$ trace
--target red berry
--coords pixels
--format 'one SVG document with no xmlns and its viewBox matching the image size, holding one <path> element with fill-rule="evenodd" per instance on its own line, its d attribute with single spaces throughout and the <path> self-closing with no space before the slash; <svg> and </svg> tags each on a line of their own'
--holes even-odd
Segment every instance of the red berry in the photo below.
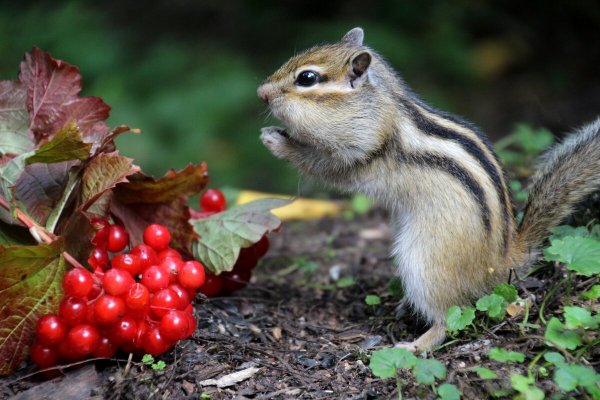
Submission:
<svg viewBox="0 0 600 400">
<path fill-rule="evenodd" d="M 54 314 L 46 314 L 39 319 L 36 324 L 36 334 L 38 342 L 45 345 L 54 345 L 63 340 L 67 332 L 67 325 L 63 319 Z"/>
<path fill-rule="evenodd" d="M 162 336 L 158 328 L 159 327 L 150 327 L 145 333 L 142 339 L 143 351 L 154 356 L 157 356 L 167 351 L 171 347 L 172 343 Z"/>
<path fill-rule="evenodd" d="M 111 330 L 117 343 L 134 343 L 137 333 L 137 326 L 136 322 L 134 318 L 129 316 L 124 316 L 115 324 L 111 326 Z"/>
<path fill-rule="evenodd" d="M 88 324 L 82 324 L 75 326 L 68 332 L 66 340 L 69 346 L 71 346 L 76 354 L 83 355 L 91 354 L 98 346 L 100 342 L 100 335 L 96 327 Z"/>
<path fill-rule="evenodd" d="M 168 289 L 173 290 L 177 295 L 179 299 L 179 305 L 178 309 L 183 309 L 188 306 L 191 302 L 191 297 L 187 290 L 180 285 L 175 283 L 170 285 L 169 285 Z"/>
<path fill-rule="evenodd" d="M 173 283 L 177 282 L 178 275 L 184 263 L 180 258 L 176 258 L 168 257 L 163 260 L 159 266 L 165 270 L 169 275 L 169 283 Z"/>
<path fill-rule="evenodd" d="M 173 258 L 180 259 L 181 261 L 182 257 L 181 254 L 176 250 L 172 248 L 167 248 L 157 253 L 157 257 L 160 264 L 162 262 L 167 258 Z"/>
<path fill-rule="evenodd" d="M 108 338 L 104 336 L 100 338 L 98 347 L 92 352 L 92 356 L 98 358 L 110 358 L 114 356 L 119 348 Z"/>
<path fill-rule="evenodd" d="M 257 265 L 258 259 L 255 248 L 256 247 L 252 246 L 247 248 L 242 248 L 233 269 L 236 270 L 246 270 L 250 271 Z"/>
<path fill-rule="evenodd" d="M 111 267 L 116 268 L 126 271 L 133 277 L 142 272 L 142 263 L 140 257 L 137 255 L 129 253 L 130 254 L 116 254 L 111 261 Z"/>
<path fill-rule="evenodd" d="M 73 326 L 84 323 L 87 317 L 87 302 L 83 299 L 69 296 L 65 298 L 60 302 L 59 307 L 59 314 L 64 320 L 68 326 Z"/>
<path fill-rule="evenodd" d="M 40 369 L 48 368 L 57 365 L 58 359 L 58 354 L 57 350 L 53 347 L 43 344 L 39 342 L 35 342 L 31 347 L 30 352 L 30 356 L 35 365 Z"/>
<path fill-rule="evenodd" d="M 120 296 L 126 293 L 129 289 L 135 282 L 131 275 L 125 270 L 116 268 L 112 268 L 107 271 L 104 275 L 103 280 L 103 284 L 104 288 L 108 294 L 115 296 Z"/>
<path fill-rule="evenodd" d="M 173 341 L 177 341 L 184 338 L 188 330 L 189 326 L 189 321 L 185 312 L 180 310 L 173 310 L 170 311 L 162 317 L 159 328 L 161 336 L 168 340 Z"/>
<path fill-rule="evenodd" d="M 94 304 L 96 321 L 100 324 L 109 324 L 115 322 L 120 318 L 124 316 L 126 311 L 125 303 L 122 298 L 110 295 L 111 294 L 106 294 L 99 297 Z"/>
<path fill-rule="evenodd" d="M 111 252 L 119 252 L 123 250 L 129 243 L 129 235 L 122 226 L 118 225 L 111 225 L 109 232 L 107 249 Z"/>
<path fill-rule="evenodd" d="M 265 234 L 254 246 L 256 251 L 256 254 L 259 259 L 261 258 L 268 252 L 270 243 L 268 238 Z"/>
<path fill-rule="evenodd" d="M 100 247 L 105 249 L 107 245 L 109 233 L 110 226 L 109 222 L 104 218 L 98 217 L 94 217 L 89 221 L 96 232 L 94 236 L 91 241 L 91 243 L 98 247 Z"/>
<path fill-rule="evenodd" d="M 226 210 L 226 202 L 225 198 L 223 194 L 220 190 L 216 189 L 207 189 L 202 195 L 200 199 L 200 205 L 202 210 L 205 211 L 220 212 Z"/>
<path fill-rule="evenodd" d="M 223 282 L 220 276 L 215 275 L 207 273 L 205 277 L 205 281 L 203 285 L 199 289 L 199 291 L 208 297 L 213 297 L 220 293 L 223 288 Z"/>
<path fill-rule="evenodd" d="M 186 261 L 179 272 L 178 281 L 181 286 L 187 289 L 197 289 L 202 286 L 205 280 L 205 274 L 204 267 L 199 262 L 195 261 Z"/>
<path fill-rule="evenodd" d="M 157 224 L 151 224 L 144 230 L 143 235 L 143 239 L 144 243 L 150 246 L 154 249 L 158 251 L 165 249 L 168 247 L 171 240 L 171 234 L 169 230 L 165 227 L 161 225 Z"/>
<path fill-rule="evenodd" d="M 239 290 L 247 286 L 251 276 L 251 272 L 249 271 L 239 270 L 241 271 L 236 271 L 224 272 L 221 276 L 223 280 L 224 287 L 226 291 L 231 292 Z"/>
<path fill-rule="evenodd" d="M 176 292 L 170 289 L 164 289 L 155 293 L 150 303 L 150 314 L 157 319 L 161 318 L 171 310 L 179 309 L 180 303 L 180 299 Z"/>
<path fill-rule="evenodd" d="M 95 274 L 95 281 L 93 285 L 92 284 L 92 288 L 88 294 L 87 299 L 90 300 L 94 300 L 103 292 L 103 288 L 101 284 L 102 279 L 101 279 L 99 275 Z"/>
<path fill-rule="evenodd" d="M 146 244 L 141 244 L 134 247 L 130 252 L 130 254 L 138 256 L 141 262 L 140 272 L 144 270 L 150 266 L 158 264 L 158 260 L 157 255 L 154 249 Z"/>
<path fill-rule="evenodd" d="M 104 270 L 108 264 L 109 260 L 108 254 L 106 250 L 98 247 L 97 247 L 92 250 L 88 259 L 88 264 L 94 269 L 100 269 Z"/>
<path fill-rule="evenodd" d="M 188 319 L 188 329 L 184 337 L 184 338 L 188 338 L 192 336 L 197 327 L 197 321 L 195 317 L 192 313 L 187 313 L 188 312 L 185 313 Z"/>
<path fill-rule="evenodd" d="M 66 295 L 76 297 L 82 298 L 88 296 L 88 295 L 92 288 L 93 282 L 93 278 L 90 272 L 82 268 L 73 268 L 66 273 L 63 278 L 62 285 L 66 294 Z"/>
<path fill-rule="evenodd" d="M 134 283 L 129 289 L 124 298 L 125 302 L 127 306 L 130 310 L 141 310 L 149 306 L 150 300 L 150 293 L 144 285 L 140 283 Z"/>
<path fill-rule="evenodd" d="M 83 357 L 83 355 L 76 352 L 74 348 L 70 344 L 66 339 L 59 343 L 57 348 L 58 354 L 60 359 L 66 361 L 71 362 L 81 360 Z"/>
<path fill-rule="evenodd" d="M 149 267 L 143 272 L 142 276 L 141 283 L 145 285 L 151 293 L 158 291 L 167 287 L 169 283 L 169 274 L 162 268 L 158 266 L 154 265 Z"/>
</svg>

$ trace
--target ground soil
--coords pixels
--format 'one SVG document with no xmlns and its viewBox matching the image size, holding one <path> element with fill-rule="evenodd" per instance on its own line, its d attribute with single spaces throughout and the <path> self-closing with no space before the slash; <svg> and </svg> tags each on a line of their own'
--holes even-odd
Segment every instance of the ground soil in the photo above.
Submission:
<svg viewBox="0 0 600 400">
<path fill-rule="evenodd" d="M 159 357 L 166 365 L 161 371 L 153 369 L 136 358 L 130 359 L 124 353 L 117 359 L 105 361 L 87 361 L 63 370 L 63 377 L 44 382 L 30 365 L 25 365 L 13 374 L 0 380 L 0 398 L 33 399 L 80 399 L 84 398 L 135 399 L 174 399 L 195 398 L 228 399 L 383 399 L 399 397 L 394 379 L 381 380 L 373 376 L 368 366 L 370 353 L 374 350 L 412 339 L 426 329 L 413 314 L 398 316 L 395 311 L 398 301 L 389 292 L 388 285 L 393 275 L 393 264 L 388 252 L 391 239 L 384 212 L 374 211 L 365 216 L 285 223 L 281 232 L 271 235 L 271 250 L 256 269 L 248 287 L 229 296 L 209 299 L 198 296 L 196 310 L 198 329 L 191 339 L 183 341 L 173 350 Z M 489 323 L 477 332 L 452 338 L 432 355 L 448 367 L 447 381 L 456 385 L 467 399 L 489 398 L 491 393 L 512 397 L 507 378 L 512 371 L 524 372 L 531 360 L 544 345 L 540 338 L 517 329 L 516 323 L 523 319 L 522 315 L 497 324 Z M 518 283 L 520 297 L 531 299 L 531 315 L 537 315 L 539 302 L 563 272 L 558 268 L 542 268 L 532 276 Z M 527 363 L 506 365 L 492 362 L 485 356 L 492 345 L 522 351 L 528 355 Z M 429 386 L 418 386 L 409 374 L 400 372 L 404 398 L 436 398 Z M 493 381 L 483 381 L 471 369 L 477 366 L 486 366 L 495 370 L 501 378 Z M 245 375 L 224 387 L 217 386 L 215 379 L 235 377 L 234 373 Z M 364 298 L 370 294 L 381 296 L 382 304 L 375 306 L 366 305 Z M 557 294 L 545 306 L 550 310 L 559 308 L 561 296 Z M 547 395 L 556 391 L 549 378 L 540 382 Z M 590 362 L 597 367 L 599 357 L 597 349 Z M 536 323 L 537 317 L 530 317 L 529 322 Z M 575 285 L 589 285 L 588 281 Z"/>
</svg>

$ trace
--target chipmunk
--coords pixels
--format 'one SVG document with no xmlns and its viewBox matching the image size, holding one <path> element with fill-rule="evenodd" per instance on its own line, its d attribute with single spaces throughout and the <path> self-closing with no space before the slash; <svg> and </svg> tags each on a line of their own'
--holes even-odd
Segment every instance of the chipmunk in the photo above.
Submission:
<svg viewBox="0 0 600 400">
<path fill-rule="evenodd" d="M 264 127 L 259 138 L 276 157 L 289 161 L 305 173 L 319 178 L 343 191 L 363 193 L 379 201 L 390 210 L 394 238 L 392 250 L 405 291 L 405 297 L 415 311 L 426 318 L 431 328 L 413 342 L 396 344 L 412 351 L 426 351 L 443 342 L 446 336 L 445 312 L 453 305 L 464 305 L 485 294 L 498 283 L 509 280 L 510 270 L 526 268 L 534 261 L 537 249 L 547 237 L 549 230 L 560 223 L 584 197 L 600 187 L 600 118 L 565 140 L 542 157 L 539 169 L 533 178 L 522 222 L 516 225 L 511 197 L 502 166 L 487 137 L 474 125 L 453 115 L 439 111 L 427 104 L 415 94 L 377 52 L 363 45 L 364 34 L 362 28 L 353 28 L 337 43 L 314 47 L 293 57 L 260 85 L 258 95 L 269 107 L 274 116 L 285 123 L 288 128 Z"/>
</svg>

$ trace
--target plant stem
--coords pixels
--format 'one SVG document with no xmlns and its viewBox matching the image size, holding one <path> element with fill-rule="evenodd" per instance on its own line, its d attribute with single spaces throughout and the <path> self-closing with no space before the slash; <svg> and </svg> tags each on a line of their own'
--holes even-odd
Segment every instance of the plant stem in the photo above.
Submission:
<svg viewBox="0 0 600 400">
<path fill-rule="evenodd" d="M 529 365 L 528 368 L 528 375 L 532 377 L 532 373 L 533 369 L 538 362 L 541 357 L 547 352 L 545 351 L 543 351 L 536 355 L 536 356 Z"/>
<path fill-rule="evenodd" d="M 398 394 L 398 400 L 402 400 L 403 398 L 402 393 L 402 389 L 403 383 L 398 374 L 396 376 L 396 382 Z"/>
<path fill-rule="evenodd" d="M 540 306 L 539 313 L 539 317 L 543 324 L 547 324 L 547 320 L 545 319 L 543 314 L 546 304 L 548 300 L 558 289 L 561 286 L 570 278 L 568 277 L 562 280 L 552 287 L 545 297 L 541 305 Z"/>
</svg>

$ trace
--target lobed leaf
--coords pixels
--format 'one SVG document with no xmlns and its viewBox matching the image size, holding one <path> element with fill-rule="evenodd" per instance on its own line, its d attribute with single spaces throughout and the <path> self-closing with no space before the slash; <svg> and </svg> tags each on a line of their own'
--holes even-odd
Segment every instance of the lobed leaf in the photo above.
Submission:
<svg viewBox="0 0 600 400">
<path fill-rule="evenodd" d="M 493 292 L 498 295 L 503 297 L 504 299 L 507 303 L 511 303 L 517 300 L 517 295 L 518 293 L 516 288 L 511 284 L 505 283 L 501 283 L 503 284 L 498 285 L 495 287 Z"/>
<path fill-rule="evenodd" d="M 375 376 L 385 379 L 395 377 L 398 368 L 412 368 L 417 362 L 417 357 L 408 350 L 399 348 L 383 348 L 372 353 L 369 366 Z"/>
<path fill-rule="evenodd" d="M 26 159 L 26 164 L 39 163 L 54 163 L 73 160 L 85 160 L 90 156 L 91 144 L 84 143 L 79 130 L 75 124 L 71 123 L 66 125 L 36 150 L 34 154 Z"/>
<path fill-rule="evenodd" d="M 442 379 L 446 378 L 446 368 L 440 361 L 433 359 L 417 359 L 416 365 L 413 370 L 416 381 L 421 384 L 425 384 L 430 385 L 435 383 L 435 378 Z"/>
<path fill-rule="evenodd" d="M 598 326 L 598 324 L 594 318 L 592 317 L 591 312 L 581 307 L 571 306 L 564 306 L 565 325 L 567 329 L 575 329 L 579 328 L 588 329 L 596 329 Z"/>
<path fill-rule="evenodd" d="M 458 306 L 452 306 L 448 311 L 446 317 L 447 326 L 449 331 L 454 333 L 455 332 L 461 331 L 471 324 L 475 317 L 475 310 L 471 307 L 467 307 L 462 309 Z"/>
<path fill-rule="evenodd" d="M 584 299 L 592 300 L 600 298 L 600 285 L 594 285 L 593 287 L 579 296 Z"/>
<path fill-rule="evenodd" d="M 580 336 L 577 332 L 567 329 L 559 319 L 553 316 L 549 321 L 546 328 L 545 337 L 551 340 L 559 346 L 563 347 L 570 350 L 574 350 L 575 349 L 582 344 L 582 340 Z M 554 346 L 554 344 L 550 342 L 545 343 L 549 346 Z"/>
<path fill-rule="evenodd" d="M 513 388 L 522 394 L 522 398 L 525 400 L 543 400 L 545 396 L 542 390 L 535 386 L 535 382 L 533 378 L 527 377 L 517 374 L 512 374 L 510 378 Z"/>
<path fill-rule="evenodd" d="M 553 261 L 560 261 L 566 264 L 567 268 L 580 274 L 586 276 L 591 276 L 596 274 L 600 274 L 600 242 L 596 238 L 576 236 L 578 237 L 568 236 L 560 240 L 553 240 L 550 247 L 545 250 L 546 259 Z"/>
<path fill-rule="evenodd" d="M 34 150 L 34 144 L 33 137 L 28 129 L 29 121 L 29 117 L 26 106 L 26 91 L 24 86 L 20 82 L 8 81 L 2 81 L 0 84 L 0 155 L 12 154 L 16 155 Z"/>
<path fill-rule="evenodd" d="M 0 374 L 6 374 L 15 369 L 27 354 L 27 349 L 33 339 L 35 324 L 40 315 L 56 311 L 59 302 L 63 295 L 61 281 L 65 271 L 65 263 L 61 255 L 64 245 L 63 240 L 58 240 L 50 244 L 44 244 L 33 246 L 16 246 L 0 247 Z"/>
<path fill-rule="evenodd" d="M 497 294 L 493 293 L 493 294 L 488 295 L 481 298 L 476 302 L 476 306 L 477 310 L 482 311 L 486 311 L 490 318 L 497 320 L 502 319 L 505 315 L 507 304 L 505 298 Z"/>
<path fill-rule="evenodd" d="M 264 234 L 276 229 L 280 226 L 280 220 L 268 211 L 281 207 L 290 202 L 278 199 L 263 199 L 231 208 L 225 211 L 214 214 L 204 219 L 191 219 L 190 223 L 195 231 L 199 236 L 192 246 L 194 257 L 199 260 L 213 273 L 218 274 L 223 271 L 230 271 L 238 257 L 240 249 L 251 245 L 261 239 Z"/>
<path fill-rule="evenodd" d="M 440 385 L 438 389 L 438 394 L 441 400 L 459 400 L 461 395 L 461 393 L 455 385 L 447 383 L 443 383 L 445 384 Z"/>
</svg>

